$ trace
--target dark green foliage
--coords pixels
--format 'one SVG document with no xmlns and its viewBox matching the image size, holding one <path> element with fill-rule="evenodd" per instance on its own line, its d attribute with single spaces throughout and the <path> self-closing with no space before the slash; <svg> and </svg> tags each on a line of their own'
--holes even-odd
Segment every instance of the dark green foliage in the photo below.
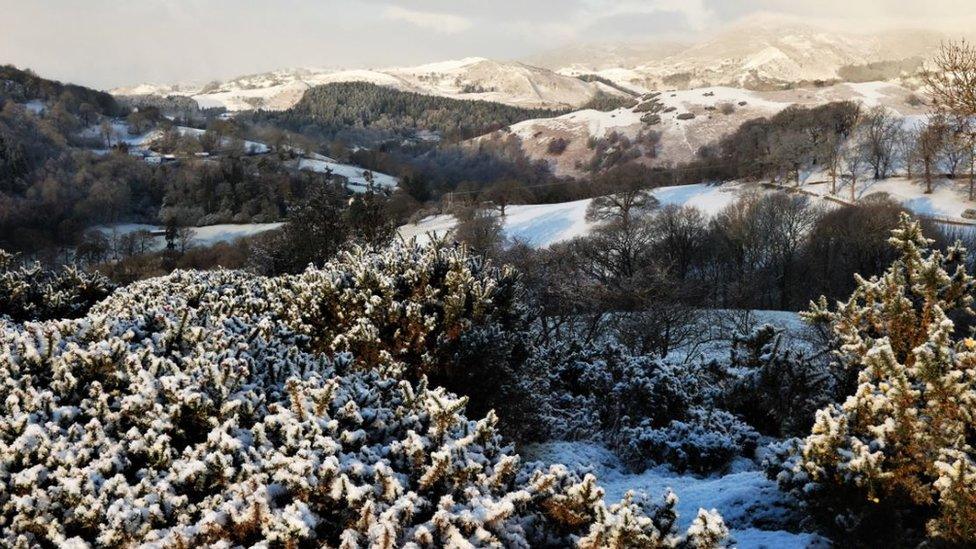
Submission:
<svg viewBox="0 0 976 549">
<path fill-rule="evenodd" d="M 39 264 L 15 266 L 14 256 L 0 249 L 0 318 L 5 316 L 17 322 L 81 317 L 93 306 L 113 292 L 114 286 L 109 280 L 97 273 L 89 274 L 72 267 L 56 270 L 43 270 Z"/>
<path fill-rule="evenodd" d="M 622 108 L 630 108 L 635 106 L 638 102 L 633 97 L 610 94 L 599 90 L 595 96 L 581 107 L 581 109 L 591 109 L 606 112 Z"/>
<path fill-rule="evenodd" d="M 70 113 L 79 114 L 82 104 L 88 104 L 98 113 L 107 116 L 117 116 L 123 114 L 125 109 L 118 104 L 110 94 L 81 86 L 45 79 L 28 70 L 21 70 L 11 65 L 0 65 L 0 106 L 7 100 L 20 103 L 37 100 L 47 103 L 62 101 Z"/>
<path fill-rule="evenodd" d="M 765 325 L 748 334 L 738 334 L 733 338 L 731 364 L 739 374 L 723 382 L 721 399 L 724 408 L 737 414 L 764 435 L 779 436 L 798 435 L 807 432 L 813 423 L 815 411 L 842 395 L 835 395 L 835 386 L 824 357 L 809 358 L 783 344 L 781 331 L 770 325 Z"/>
<path fill-rule="evenodd" d="M 0 192 L 5 193 L 24 190 L 29 175 L 46 161 L 57 156 L 64 145 L 64 141 L 54 128 L 29 115 L 25 110 L 11 104 L 0 108 Z"/>
<path fill-rule="evenodd" d="M 872 82 L 888 80 L 899 77 L 904 74 L 913 75 L 923 70 L 924 60 L 916 57 L 899 60 L 887 60 L 858 65 L 848 65 L 840 67 L 837 73 L 843 80 L 851 82 Z"/>
<path fill-rule="evenodd" d="M 465 139 L 484 134 L 527 119 L 555 116 L 562 113 L 546 109 L 528 109 L 484 101 L 457 100 L 402 91 L 363 82 L 329 84 L 313 88 L 307 92 L 299 103 L 290 109 L 281 113 L 260 112 L 253 115 L 254 122 L 272 124 L 295 131 L 321 136 L 332 136 L 347 128 L 360 128 L 381 136 L 411 135 L 422 130 L 437 132 L 449 140 Z"/>
</svg>

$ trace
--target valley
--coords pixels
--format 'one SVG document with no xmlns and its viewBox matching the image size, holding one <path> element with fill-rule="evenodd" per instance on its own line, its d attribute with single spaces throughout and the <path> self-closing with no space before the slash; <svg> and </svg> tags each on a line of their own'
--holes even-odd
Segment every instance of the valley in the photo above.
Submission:
<svg viewBox="0 0 976 549">
<path fill-rule="evenodd" d="M 0 547 L 410 548 L 730 549 L 860 547 L 952 548 L 976 546 L 976 221 L 976 47 L 965 39 L 976 20 L 950 0 L 822 4 L 540 0 L 534 3 L 345 2 L 72 4 L 9 6 L 0 24 L 0 115 L 0 497 Z"/>
</svg>

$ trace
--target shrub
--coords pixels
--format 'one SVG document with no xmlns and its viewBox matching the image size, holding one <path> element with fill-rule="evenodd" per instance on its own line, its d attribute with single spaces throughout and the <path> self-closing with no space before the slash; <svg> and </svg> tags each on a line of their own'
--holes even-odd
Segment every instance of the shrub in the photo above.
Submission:
<svg viewBox="0 0 976 549">
<path fill-rule="evenodd" d="M 39 264 L 15 267 L 14 256 L 0 249 L 0 318 L 6 316 L 16 321 L 73 318 L 84 315 L 92 305 L 109 295 L 115 286 L 105 277 L 97 273 L 86 273 L 72 266 L 57 270 L 43 270 Z"/>
<path fill-rule="evenodd" d="M 694 119 L 695 117 L 696 116 L 692 113 L 681 113 L 676 116 L 677 121 L 678 120 L 687 120 Z"/>
<path fill-rule="evenodd" d="M 556 156 L 561 155 L 567 148 L 569 143 L 567 139 L 559 137 L 561 138 L 555 138 L 550 141 L 547 148 L 548 154 Z"/>
<path fill-rule="evenodd" d="M 639 470 L 655 464 L 664 463 L 670 464 L 680 471 L 690 470 L 697 473 L 706 473 L 724 470 L 737 456 L 751 456 L 758 445 L 759 435 L 752 427 L 726 411 L 700 408 L 692 408 L 685 420 L 673 420 L 663 427 L 653 427 L 649 421 L 643 421 L 631 427 L 624 427 L 621 432 L 618 450 L 624 460 L 633 468 Z"/>
<path fill-rule="evenodd" d="M 661 123 L 661 116 L 658 114 L 646 114 L 641 117 L 642 124 L 651 125 L 656 125 Z"/>
<path fill-rule="evenodd" d="M 954 324 L 946 315 L 970 312 L 974 282 L 965 270 L 965 251 L 954 246 L 945 253 L 928 250 L 931 241 L 923 237 L 920 224 L 904 214 L 890 242 L 902 254 L 881 277 L 861 279 L 851 298 L 830 312 L 825 299 L 813 305 L 809 319 L 829 324 L 839 344 L 838 357 L 842 364 L 859 370 L 857 391 L 840 405 L 832 405 L 818 411 L 813 429 L 786 468 L 777 475 L 783 488 L 792 489 L 827 527 L 851 534 L 857 539 L 890 540 L 905 543 L 919 542 L 923 531 L 937 542 L 958 546 L 976 544 L 976 453 L 971 446 L 976 437 L 976 341 L 953 339 Z"/>
<path fill-rule="evenodd" d="M 727 411 L 705 412 L 718 404 L 718 380 L 728 373 L 716 363 L 671 364 L 648 356 L 633 356 L 617 345 L 597 346 L 557 345 L 541 349 L 532 356 L 519 376 L 523 381 L 521 393 L 534 398 L 531 408 L 534 412 L 532 438 L 543 440 L 598 440 L 613 447 L 627 464 L 638 470 L 657 464 L 670 464 L 680 470 L 707 472 L 724 469 L 735 457 L 752 455 L 759 436 L 753 429 Z"/>
<path fill-rule="evenodd" d="M 782 348 L 782 331 L 765 324 L 747 335 L 735 335 L 732 342 L 731 371 L 736 374 L 724 381 L 720 400 L 724 408 L 737 414 L 763 434 L 772 436 L 797 435 L 808 432 L 817 410 L 833 401 L 835 385 L 831 373 L 823 361 L 806 357 L 800 352 Z"/>
<path fill-rule="evenodd" d="M 674 503 L 646 507 L 630 498 L 608 507 L 592 475 L 582 478 L 561 466 L 523 468 L 498 435 L 493 414 L 475 422 L 463 415 L 466 399 L 429 386 L 424 377 L 415 383 L 386 376 L 347 353 L 316 352 L 324 345 L 295 314 L 301 305 L 321 302 L 315 285 L 303 285 L 302 277 L 260 278 L 236 271 L 179 272 L 122 289 L 78 320 L 21 324 L 0 320 L 0 407 L 0 538 L 5 546 L 326 546 L 426 547 L 443 545 L 633 547 L 717 546 L 726 531 L 717 515 L 701 512 L 686 536 L 674 532 Z M 362 270 L 346 273 L 346 278 L 386 278 L 381 253 Z M 347 321 L 369 334 L 370 320 L 355 321 L 362 312 L 350 308 Z M 441 281 L 448 286 L 470 283 L 453 276 Z M 393 332 L 378 331 L 372 338 L 395 337 Z"/>
</svg>

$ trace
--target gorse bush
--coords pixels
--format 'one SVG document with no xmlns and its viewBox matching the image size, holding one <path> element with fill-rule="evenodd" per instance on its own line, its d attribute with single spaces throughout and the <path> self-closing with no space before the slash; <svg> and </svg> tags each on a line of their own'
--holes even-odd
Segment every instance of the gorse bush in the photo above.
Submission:
<svg viewBox="0 0 976 549">
<path fill-rule="evenodd" d="M 731 363 L 735 373 L 723 380 L 720 399 L 722 407 L 736 414 L 763 434 L 773 436 L 798 435 L 808 432 L 813 422 L 816 411 L 834 400 L 837 385 L 832 371 L 821 357 L 809 357 L 785 344 L 782 331 L 770 325 L 764 325 L 747 334 L 738 334 L 733 337 Z"/>
<path fill-rule="evenodd" d="M 4 546 L 150 546 L 389 547 L 482 546 L 505 547 L 716 547 L 728 533 L 718 516 L 701 511 L 686 534 L 675 533 L 674 496 L 657 505 L 631 497 L 608 507 L 593 476 L 582 477 L 561 466 L 523 467 L 498 434 L 495 414 L 473 422 L 463 414 L 467 399 L 430 385 L 422 374 L 443 366 L 433 358 L 451 356 L 453 345 L 493 318 L 494 274 L 468 270 L 464 252 L 401 246 L 385 251 L 359 251 L 322 269 L 290 277 L 264 278 L 237 272 L 181 272 L 121 289 L 79 319 L 19 324 L 0 319 L 0 476 L 0 537 Z"/>
<path fill-rule="evenodd" d="M 752 456 L 760 437 L 755 429 L 731 413 L 721 410 L 722 381 L 731 371 L 717 362 L 673 363 L 647 356 L 631 355 L 622 347 L 615 345 L 591 346 L 570 344 L 544 347 L 534 354 L 518 377 L 526 397 L 532 400 L 533 429 L 528 436 L 537 440 L 591 440 L 606 443 L 632 468 L 639 471 L 658 464 L 668 464 L 679 470 L 706 473 L 722 470 L 738 456 Z"/>
<path fill-rule="evenodd" d="M 840 405 L 831 405 L 818 411 L 811 434 L 787 457 L 778 477 L 782 486 L 793 491 L 827 527 L 857 536 L 870 535 L 875 543 L 880 532 L 901 545 L 926 537 L 951 545 L 976 544 L 976 398 L 976 345 L 971 338 L 958 340 L 949 314 L 969 313 L 975 283 L 965 270 L 965 250 L 955 246 L 945 253 L 929 250 L 930 241 L 923 237 L 919 223 L 904 216 L 890 241 L 901 255 L 882 276 L 859 280 L 852 297 L 831 312 L 825 300 L 815 304 L 808 318 L 829 324 L 839 344 L 838 357 L 842 364 L 859 370 L 857 391 Z"/>
<path fill-rule="evenodd" d="M 58 270 L 45 270 L 38 264 L 16 266 L 13 255 L 0 249 L 0 317 L 6 316 L 16 321 L 53 319 L 60 318 L 72 318 L 84 315 L 92 305 L 108 296 L 115 287 L 109 280 L 97 273 L 86 273 L 74 267 L 68 267 Z"/>
</svg>

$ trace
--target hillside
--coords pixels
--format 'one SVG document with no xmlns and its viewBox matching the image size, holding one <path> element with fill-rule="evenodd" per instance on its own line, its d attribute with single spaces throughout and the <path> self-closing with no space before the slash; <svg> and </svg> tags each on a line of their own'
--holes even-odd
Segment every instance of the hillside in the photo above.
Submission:
<svg viewBox="0 0 976 549">
<path fill-rule="evenodd" d="M 69 112 L 83 110 L 109 116 L 120 115 L 123 109 L 110 94 L 74 84 L 66 84 L 39 76 L 31 71 L 19 69 L 11 65 L 0 65 L 0 106 L 6 99 L 18 103 L 37 105 L 37 108 L 63 101 L 65 108 Z"/>
<path fill-rule="evenodd" d="M 758 15 L 743 20 L 715 35 L 682 48 L 667 44 L 656 47 L 630 48 L 644 53 L 645 58 L 622 54 L 619 48 L 600 47 L 584 52 L 575 46 L 563 52 L 551 52 L 541 61 L 565 75 L 596 74 L 636 89 L 689 88 L 721 85 L 760 90 L 780 88 L 803 82 L 847 80 L 844 70 L 885 61 L 918 60 L 929 57 L 946 37 L 942 32 L 900 29 L 881 32 L 847 32 L 824 29 L 796 18 L 768 15 Z M 897 79 L 902 76 L 900 69 L 887 73 L 886 78 Z"/>
<path fill-rule="evenodd" d="M 270 124 L 296 131 L 327 136 L 346 130 L 365 130 L 382 135 L 412 135 L 425 132 L 433 132 L 451 137 L 479 135 L 526 119 L 551 116 L 559 112 L 542 109 L 529 109 L 485 101 L 467 101 L 398 90 L 366 82 L 348 82 L 323 85 L 310 89 L 297 104 L 283 112 L 259 112 L 251 114 L 251 119 L 259 123 Z"/>
<path fill-rule="evenodd" d="M 144 84 L 111 90 L 116 95 L 173 95 L 193 97 L 203 108 L 222 107 L 230 111 L 242 111 L 256 109 L 285 110 L 298 103 L 305 91 L 314 87 L 334 83 L 364 82 L 404 91 L 448 98 L 489 101 L 527 108 L 564 108 L 581 106 L 602 92 L 616 94 L 616 90 L 598 83 L 589 83 L 553 71 L 516 62 L 505 62 L 481 58 L 468 58 L 410 67 L 400 67 L 372 70 L 291 69 L 238 77 L 224 82 L 214 82 L 203 85 L 158 85 Z"/>
<path fill-rule="evenodd" d="M 530 158 L 546 161 L 556 175 L 578 176 L 584 174 L 594 161 L 602 162 L 607 155 L 622 147 L 631 149 L 643 163 L 654 166 L 675 165 L 691 160 L 701 146 L 712 143 L 733 131 L 746 121 L 756 118 L 770 116 L 794 104 L 809 106 L 844 100 L 861 101 L 865 106 L 885 105 L 901 115 L 910 116 L 924 113 L 924 105 L 912 105 L 914 92 L 897 84 L 880 82 L 844 83 L 831 86 L 777 91 L 755 91 L 726 87 L 709 87 L 650 94 L 642 104 L 632 108 L 623 108 L 608 112 L 583 110 L 552 118 L 527 120 L 472 141 L 472 148 L 485 140 L 504 140 L 515 134 L 519 139 L 524 152 Z M 552 147 L 553 140 L 564 140 L 566 147 L 557 154 Z M 652 142 L 646 138 L 651 133 L 658 134 Z"/>
<path fill-rule="evenodd" d="M 819 177 L 811 177 L 801 188 L 803 193 L 811 197 L 813 203 L 828 209 L 836 208 L 844 204 L 859 203 L 870 197 L 885 195 L 916 215 L 941 223 L 952 232 L 958 230 L 967 235 L 976 234 L 976 224 L 963 213 L 976 207 L 975 203 L 967 201 L 968 181 L 941 179 L 934 184 L 933 193 L 925 193 L 924 181 L 899 177 L 876 181 L 866 178 L 858 183 L 855 190 L 855 201 L 850 201 L 850 184 L 841 184 L 836 195 L 831 195 L 829 185 Z M 543 204 L 513 205 L 508 207 L 501 227 L 506 238 L 524 243 L 535 248 L 543 248 L 589 234 L 597 224 L 585 217 L 592 198 L 570 202 Z M 662 206 L 687 206 L 696 208 L 709 219 L 726 207 L 753 193 L 770 191 L 769 187 L 754 183 L 733 182 L 720 185 L 697 184 L 654 188 L 650 192 Z M 431 236 L 441 237 L 449 233 L 457 224 L 457 219 L 449 213 L 431 216 L 399 228 L 399 235 L 406 239 L 415 238 L 422 242 L 428 241 Z"/>
</svg>

